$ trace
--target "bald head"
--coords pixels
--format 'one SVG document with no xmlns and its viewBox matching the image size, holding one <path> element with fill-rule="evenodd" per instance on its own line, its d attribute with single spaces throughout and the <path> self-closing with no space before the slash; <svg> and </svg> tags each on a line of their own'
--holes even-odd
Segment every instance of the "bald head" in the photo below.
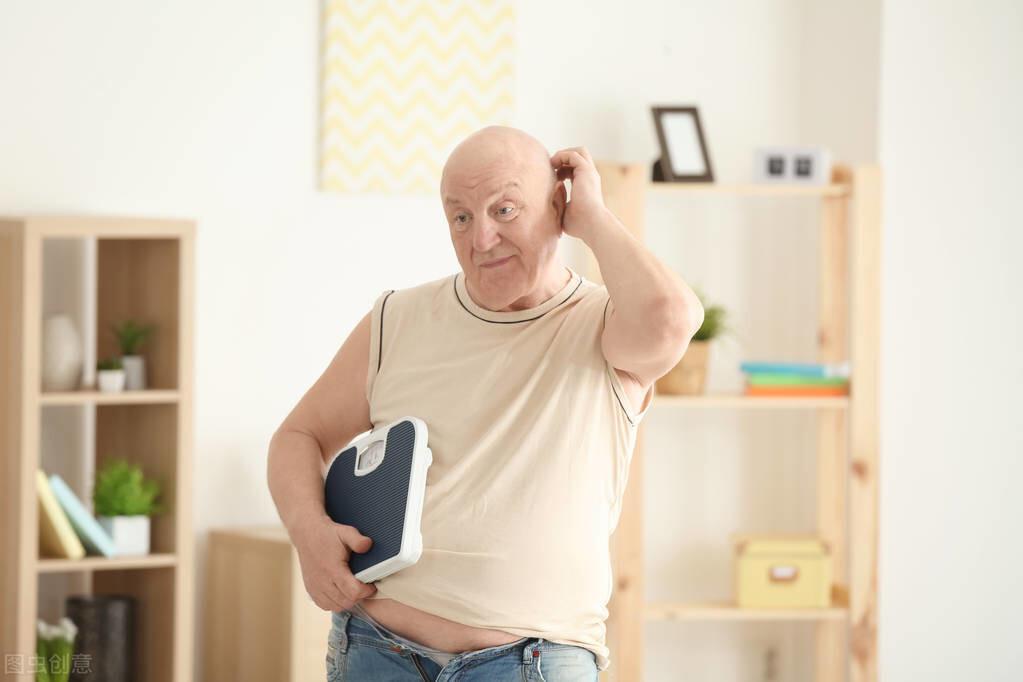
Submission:
<svg viewBox="0 0 1023 682">
<path fill-rule="evenodd" d="M 441 179 L 442 199 L 446 199 L 444 194 L 451 180 L 456 180 L 468 185 L 474 185 L 486 180 L 488 176 L 514 167 L 524 180 L 534 181 L 551 189 L 556 181 L 556 174 L 550 163 L 550 154 L 541 142 L 524 131 L 512 127 L 495 125 L 483 128 L 469 135 L 452 150 L 442 170 Z"/>
</svg>

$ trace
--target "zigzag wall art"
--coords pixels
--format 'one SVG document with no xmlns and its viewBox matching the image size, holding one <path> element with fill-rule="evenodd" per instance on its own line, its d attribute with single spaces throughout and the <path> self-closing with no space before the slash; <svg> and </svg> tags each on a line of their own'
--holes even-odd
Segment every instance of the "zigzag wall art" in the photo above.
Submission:
<svg viewBox="0 0 1023 682">
<path fill-rule="evenodd" d="M 344 193 L 436 194 L 441 170 L 446 155 L 460 139 L 480 127 L 493 124 L 510 124 L 514 105 L 514 57 L 515 13 L 513 0 L 411 0 L 407 1 L 325 0 L 323 24 L 320 141 L 320 190 Z"/>
</svg>

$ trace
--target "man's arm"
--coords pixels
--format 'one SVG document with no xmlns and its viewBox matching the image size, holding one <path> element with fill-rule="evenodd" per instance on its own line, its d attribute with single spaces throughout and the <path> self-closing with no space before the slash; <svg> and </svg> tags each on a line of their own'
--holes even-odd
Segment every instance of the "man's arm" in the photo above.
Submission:
<svg viewBox="0 0 1023 682">
<path fill-rule="evenodd" d="M 324 508 L 323 475 L 328 460 L 356 436 L 372 428 L 365 391 L 369 360 L 369 334 L 370 316 L 368 312 L 350 334 L 327 368 L 280 425 L 270 440 L 267 468 L 268 485 L 279 515 L 298 553 L 306 589 L 316 604 L 325 610 L 341 610 L 350 607 L 357 600 L 375 592 L 375 588 L 356 580 L 348 568 L 349 551 L 366 552 L 372 541 L 352 527 L 333 523 Z"/>
<path fill-rule="evenodd" d="M 704 312 L 698 298 L 690 288 L 625 228 L 604 203 L 599 175 L 591 156 L 584 146 L 559 150 L 551 158 L 558 182 L 570 178 L 572 185 L 570 200 L 565 186 L 557 187 L 559 201 L 563 202 L 562 228 L 564 232 L 584 241 L 594 253 L 611 300 L 612 311 L 607 320 L 601 340 L 603 354 L 613 368 L 629 373 L 645 388 L 669 371 L 683 355 L 690 340 L 702 324 Z"/>
<path fill-rule="evenodd" d="M 630 373 L 645 387 L 668 372 L 682 357 L 692 337 L 703 323 L 704 311 L 697 296 L 685 282 L 630 233 L 609 209 L 602 220 L 598 221 L 584 239 L 595 255 L 611 299 L 610 308 L 601 341 L 604 355 L 613 367 Z"/>
<path fill-rule="evenodd" d="M 324 516 L 323 473 L 330 458 L 356 436 L 372 428 L 365 391 L 369 359 L 369 332 L 370 316 L 368 312 L 352 331 L 327 368 L 283 421 L 271 439 L 268 458 L 268 481 L 271 493 L 282 520 L 289 531 L 306 520 Z"/>
</svg>

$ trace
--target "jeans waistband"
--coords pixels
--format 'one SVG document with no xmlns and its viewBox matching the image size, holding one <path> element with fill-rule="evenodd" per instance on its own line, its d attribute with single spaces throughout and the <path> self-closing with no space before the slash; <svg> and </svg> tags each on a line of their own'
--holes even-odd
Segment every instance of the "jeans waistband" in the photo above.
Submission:
<svg viewBox="0 0 1023 682">
<path fill-rule="evenodd" d="M 377 621 L 357 602 L 352 609 L 353 617 L 359 618 L 365 621 L 375 629 L 382 638 L 395 640 L 417 651 L 436 654 L 453 656 L 458 654 L 451 652 L 447 652 L 432 648 L 405 638 L 391 631 Z"/>
<path fill-rule="evenodd" d="M 374 619 L 365 617 L 359 613 L 359 609 L 354 608 L 350 610 L 332 612 L 332 621 L 339 640 L 339 645 L 342 651 L 346 651 L 349 643 L 345 632 L 347 624 L 352 618 L 362 621 L 377 632 L 378 636 L 383 640 L 414 652 L 423 654 L 436 653 L 451 655 L 401 638 L 380 625 Z M 486 659 L 503 654 L 517 648 L 521 649 L 521 656 L 523 663 L 529 664 L 538 656 L 541 649 L 549 649 L 554 643 L 542 638 L 522 637 L 512 642 L 487 648 L 454 654 L 449 665 L 459 667 L 462 661 L 468 659 Z"/>
</svg>

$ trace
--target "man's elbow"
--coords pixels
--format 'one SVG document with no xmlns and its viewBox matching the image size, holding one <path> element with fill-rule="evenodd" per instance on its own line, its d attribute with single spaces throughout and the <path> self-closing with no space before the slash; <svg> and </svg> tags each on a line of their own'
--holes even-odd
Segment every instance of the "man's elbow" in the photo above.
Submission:
<svg viewBox="0 0 1023 682">
<path fill-rule="evenodd" d="M 690 319 L 689 324 L 686 330 L 686 339 L 687 343 L 702 327 L 705 317 L 705 311 L 699 300 L 694 298 L 688 306 L 690 313 Z"/>
<path fill-rule="evenodd" d="M 704 316 L 704 310 L 698 299 L 694 296 L 689 299 L 680 299 L 673 298 L 662 301 L 658 307 L 658 327 L 662 332 L 661 337 L 665 345 L 672 346 L 681 343 L 687 344 L 703 324 Z"/>
</svg>

